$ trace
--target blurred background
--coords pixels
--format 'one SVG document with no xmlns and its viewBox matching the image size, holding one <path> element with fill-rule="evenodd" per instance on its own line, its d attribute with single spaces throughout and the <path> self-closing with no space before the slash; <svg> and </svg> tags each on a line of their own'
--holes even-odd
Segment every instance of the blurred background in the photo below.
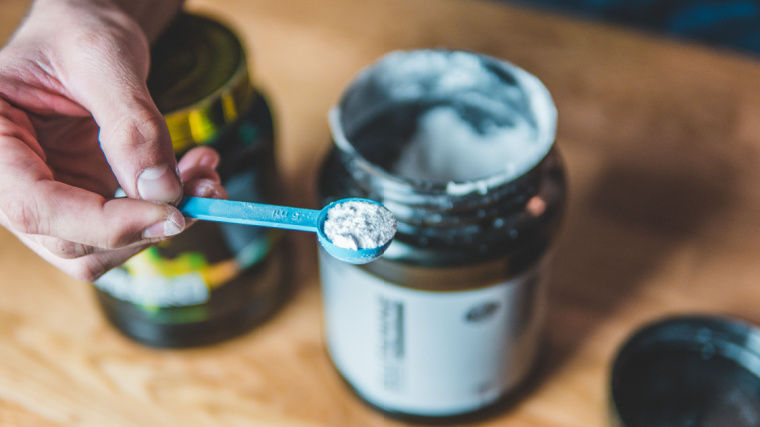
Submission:
<svg viewBox="0 0 760 427">
<path fill-rule="evenodd" d="M 637 28 L 654 33 L 669 36 L 683 40 L 701 42 L 753 54 L 760 54 L 760 2 L 752 0 L 509 0 L 514 2 L 569 14 L 582 18 L 600 20 Z"/>
</svg>

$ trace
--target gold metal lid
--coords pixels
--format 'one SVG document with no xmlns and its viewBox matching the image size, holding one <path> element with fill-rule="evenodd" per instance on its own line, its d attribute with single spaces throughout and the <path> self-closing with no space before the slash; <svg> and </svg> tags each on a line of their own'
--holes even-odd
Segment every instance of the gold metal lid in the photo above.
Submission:
<svg viewBox="0 0 760 427">
<path fill-rule="evenodd" d="M 237 36 L 221 23 L 205 17 L 183 13 L 175 21 L 157 40 L 151 51 L 151 69 L 147 84 L 154 101 L 166 119 L 176 154 L 180 154 L 194 146 L 213 143 L 225 127 L 235 121 L 249 107 L 254 93 L 249 78 L 244 50 Z"/>
</svg>

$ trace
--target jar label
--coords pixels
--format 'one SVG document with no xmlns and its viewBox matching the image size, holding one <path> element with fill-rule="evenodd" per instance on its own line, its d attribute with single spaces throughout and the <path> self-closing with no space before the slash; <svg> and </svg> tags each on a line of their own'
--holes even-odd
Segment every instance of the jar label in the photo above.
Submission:
<svg viewBox="0 0 760 427">
<path fill-rule="evenodd" d="M 359 267 L 342 263 L 322 254 L 320 265 L 325 311 L 328 348 L 335 366 L 360 395 L 374 405 L 385 410 L 423 416 L 449 416 L 475 411 L 497 401 L 526 377 L 536 356 L 543 314 L 542 278 L 544 269 L 538 266 L 510 280 L 479 289 L 453 292 L 435 292 L 415 290 L 395 285 L 371 274 Z"/>
<path fill-rule="evenodd" d="M 131 258 L 121 266 L 106 273 L 94 283 L 97 288 L 115 298 L 143 307 L 153 309 L 198 305 L 208 302 L 214 290 L 236 278 L 244 271 L 262 261 L 269 253 L 274 240 L 272 230 L 244 225 L 200 221 L 185 232 L 155 246 L 149 248 Z M 255 202 L 261 202 L 260 190 L 262 177 L 258 171 L 249 170 L 232 177 L 225 182 L 225 187 L 231 199 Z"/>
</svg>

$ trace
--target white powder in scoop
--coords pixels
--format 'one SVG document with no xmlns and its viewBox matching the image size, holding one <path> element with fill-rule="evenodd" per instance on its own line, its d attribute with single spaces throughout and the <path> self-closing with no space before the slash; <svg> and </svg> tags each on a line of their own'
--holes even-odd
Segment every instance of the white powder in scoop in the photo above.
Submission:
<svg viewBox="0 0 760 427">
<path fill-rule="evenodd" d="M 377 204 L 358 200 L 352 200 L 337 204 L 328 210 L 324 227 L 324 231 L 328 239 L 334 244 L 340 247 L 350 249 L 368 249 L 383 246 L 393 238 L 396 232 L 396 220 L 392 213 L 382 206 Z"/>
</svg>

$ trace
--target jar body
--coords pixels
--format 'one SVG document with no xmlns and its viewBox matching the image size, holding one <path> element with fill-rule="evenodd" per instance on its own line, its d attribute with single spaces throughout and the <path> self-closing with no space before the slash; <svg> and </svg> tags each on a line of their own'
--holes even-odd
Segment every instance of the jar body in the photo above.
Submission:
<svg viewBox="0 0 760 427">
<path fill-rule="evenodd" d="M 539 359 L 546 300 L 545 296 L 551 255 L 550 247 L 558 229 L 564 203 L 564 171 L 555 151 L 547 161 L 540 197 L 547 204 L 540 218 L 533 217 L 524 205 L 519 211 L 503 212 L 491 222 L 507 216 L 523 216 L 528 224 L 512 223 L 521 233 L 501 248 L 490 246 L 484 253 L 480 247 L 486 235 L 475 233 L 469 246 L 431 242 L 427 236 L 420 245 L 419 235 L 398 237 L 411 242 L 402 249 L 389 248 L 391 258 L 385 257 L 366 265 L 349 265 L 336 260 L 320 249 L 319 263 L 324 305 L 327 347 L 335 367 L 361 398 L 385 412 L 408 418 L 446 418 L 477 412 L 498 403 L 518 390 Z M 340 162 L 328 161 L 321 177 L 322 203 L 346 197 L 356 197 L 358 193 L 335 181 L 347 176 Z M 408 252 L 407 256 L 395 256 L 393 252 Z"/>
<path fill-rule="evenodd" d="M 347 140 L 337 144 L 325 160 L 319 180 L 320 197 L 323 204 L 345 197 L 366 197 L 382 203 L 398 217 L 398 235 L 383 257 L 367 265 L 345 265 L 320 252 L 320 274 L 324 300 L 327 347 L 335 367 L 359 396 L 382 411 L 405 418 L 424 421 L 447 420 L 477 414 L 514 394 L 528 377 L 539 356 L 545 308 L 545 292 L 551 245 L 559 227 L 565 203 L 565 173 L 557 149 L 551 149 L 525 172 L 486 187 L 474 185 L 472 191 L 461 192 L 462 185 L 406 178 L 393 169 L 387 159 L 388 152 L 402 153 L 389 162 L 399 162 L 409 141 L 393 128 L 408 119 L 383 119 L 385 113 L 378 113 L 351 132 L 353 116 L 332 124 L 334 133 Z M 407 101 L 389 108 L 396 114 L 409 106 Z M 344 99 L 356 99 L 356 87 L 352 85 Z M 392 141 L 401 140 L 402 149 L 394 149 Z M 438 100 L 435 107 L 455 104 Z M 339 135 L 347 128 L 350 134 Z"/>
</svg>

